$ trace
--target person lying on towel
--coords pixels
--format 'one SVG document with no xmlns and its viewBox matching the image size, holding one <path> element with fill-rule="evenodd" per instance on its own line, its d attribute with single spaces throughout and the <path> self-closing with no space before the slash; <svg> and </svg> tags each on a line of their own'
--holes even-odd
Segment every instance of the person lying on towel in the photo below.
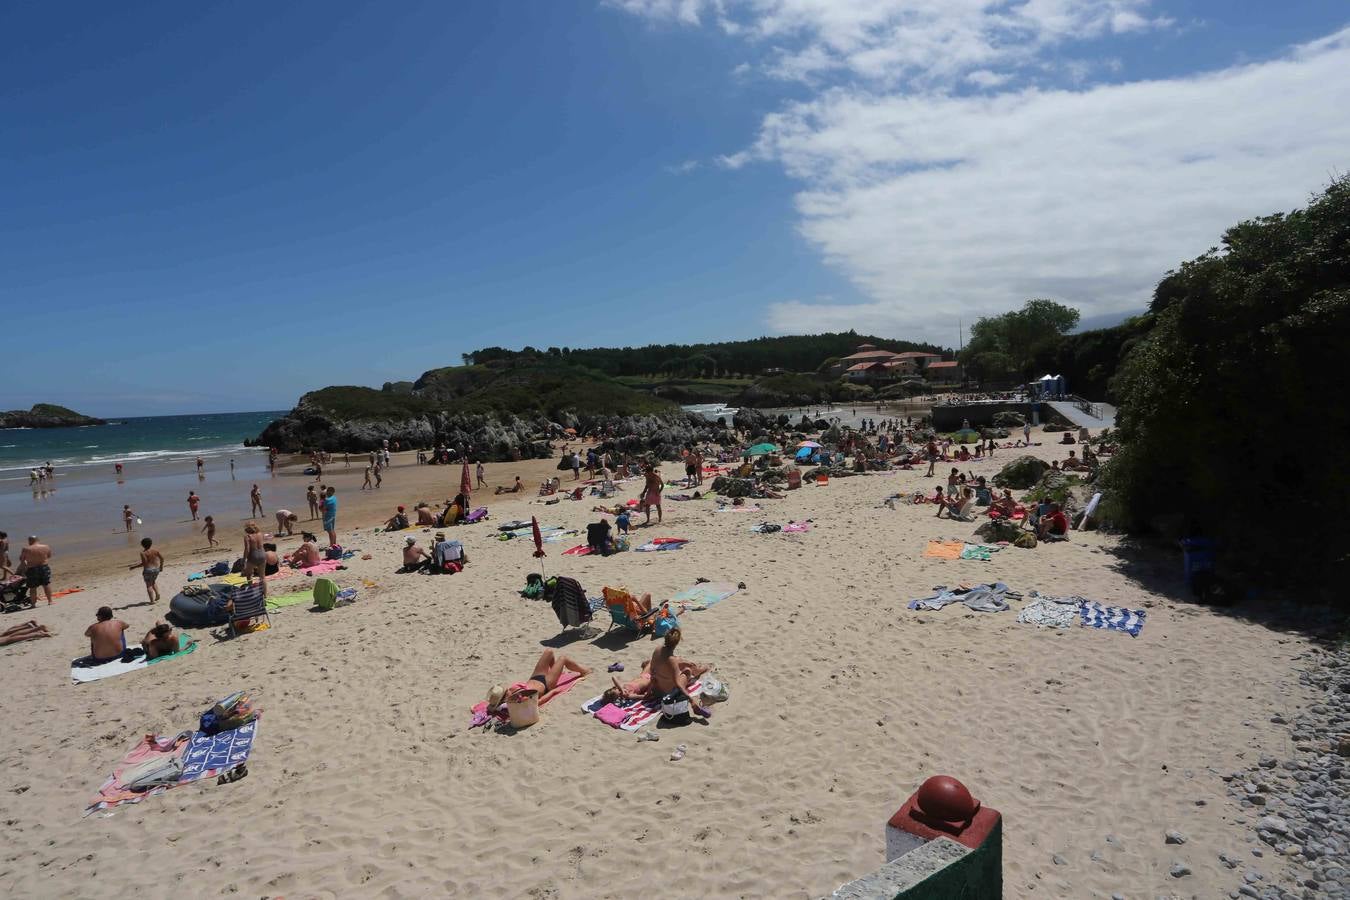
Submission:
<svg viewBox="0 0 1350 900">
<path fill-rule="evenodd" d="M 178 652 L 181 648 L 180 639 L 170 624 L 160 621 L 146 634 L 141 644 L 148 660 Z"/>
<path fill-rule="evenodd" d="M 513 702 L 532 693 L 538 695 L 538 699 L 541 704 L 547 701 L 557 688 L 559 680 L 564 671 L 572 671 L 584 678 L 591 670 L 581 665 L 568 656 L 557 654 L 551 649 L 545 649 L 541 655 L 528 679 L 508 686 L 498 684 L 491 688 L 487 697 L 488 710 L 494 710 L 504 702 Z"/>
</svg>

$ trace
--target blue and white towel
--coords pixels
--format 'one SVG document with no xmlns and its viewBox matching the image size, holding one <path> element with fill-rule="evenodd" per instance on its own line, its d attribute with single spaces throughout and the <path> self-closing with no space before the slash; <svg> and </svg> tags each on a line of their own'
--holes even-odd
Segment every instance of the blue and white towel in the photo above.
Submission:
<svg viewBox="0 0 1350 900">
<path fill-rule="evenodd" d="M 191 782 L 240 765 L 247 760 L 259 722 L 255 720 L 235 729 L 211 735 L 200 732 L 195 732 L 183 756 L 183 773 L 178 783 Z"/>
<path fill-rule="evenodd" d="M 1142 610 L 1132 610 L 1121 607 L 1106 607 L 1094 601 L 1084 601 L 1080 610 L 1082 626 L 1119 631 L 1127 633 L 1134 637 L 1138 636 L 1145 622 L 1146 613 Z"/>
</svg>

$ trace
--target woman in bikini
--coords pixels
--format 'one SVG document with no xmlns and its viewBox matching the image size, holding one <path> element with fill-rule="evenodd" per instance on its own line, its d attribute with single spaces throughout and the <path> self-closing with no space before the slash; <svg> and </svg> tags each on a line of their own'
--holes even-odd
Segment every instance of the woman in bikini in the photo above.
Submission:
<svg viewBox="0 0 1350 900">
<path fill-rule="evenodd" d="M 552 649 L 545 649 L 536 664 L 531 675 L 526 681 L 518 682 L 507 687 L 500 685 L 495 686 L 490 690 L 487 700 L 489 709 L 494 709 L 503 702 L 522 698 L 531 693 L 538 695 L 538 700 L 542 705 L 557 689 L 558 683 L 564 671 L 576 672 L 579 677 L 584 677 L 592 671 L 565 655 L 556 654 Z"/>
<path fill-rule="evenodd" d="M 250 587 L 253 583 L 254 574 L 258 577 L 263 587 L 263 596 L 266 597 L 266 578 L 265 574 L 267 555 L 263 543 L 263 536 L 258 526 L 252 522 L 248 522 L 245 527 L 243 554 L 244 562 L 242 574 L 246 577 L 246 582 Z"/>
</svg>

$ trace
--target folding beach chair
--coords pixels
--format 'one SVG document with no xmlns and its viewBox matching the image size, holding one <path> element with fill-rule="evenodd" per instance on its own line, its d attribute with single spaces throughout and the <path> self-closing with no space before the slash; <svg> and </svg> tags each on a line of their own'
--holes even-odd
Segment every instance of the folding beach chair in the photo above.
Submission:
<svg viewBox="0 0 1350 900">
<path fill-rule="evenodd" d="M 242 620 L 250 620 L 263 619 L 270 626 L 270 618 L 263 593 L 263 587 L 262 582 L 251 586 L 241 586 L 232 593 L 233 610 L 230 614 L 229 630 L 232 638 L 241 633 L 238 629 L 236 623 Z"/>
<path fill-rule="evenodd" d="M 637 600 L 627 591 L 606 587 L 602 591 L 606 607 L 611 617 L 610 631 L 616 625 L 629 629 L 638 634 L 646 633 L 652 631 L 656 619 L 662 614 L 662 607 L 658 606 L 648 611 L 643 611 Z"/>
</svg>

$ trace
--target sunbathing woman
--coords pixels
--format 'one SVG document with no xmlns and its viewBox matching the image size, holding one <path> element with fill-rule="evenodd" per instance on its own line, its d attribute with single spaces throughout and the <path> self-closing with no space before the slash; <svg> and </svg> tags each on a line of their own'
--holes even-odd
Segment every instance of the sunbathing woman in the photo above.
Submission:
<svg viewBox="0 0 1350 900">
<path fill-rule="evenodd" d="M 557 689 L 559 680 L 564 670 L 575 672 L 581 677 L 588 675 L 591 670 L 581 665 L 565 655 L 558 655 L 551 649 L 545 649 L 541 655 L 531 675 L 526 681 L 513 684 L 508 688 L 501 685 L 494 686 L 490 691 L 487 700 L 489 709 L 494 709 L 504 701 L 513 699 L 531 693 L 536 693 L 541 704 L 547 701 Z"/>
<path fill-rule="evenodd" d="M 56 633 L 49 630 L 47 626 L 39 623 L 33 619 L 22 624 L 11 627 L 0 633 L 0 646 L 11 644 L 44 637 L 53 637 Z"/>
<path fill-rule="evenodd" d="M 652 697 L 651 670 L 651 661 L 643 661 L 641 673 L 634 679 L 624 684 L 620 684 L 616 676 L 612 676 L 613 687 L 606 690 L 602 695 L 607 702 L 618 703 L 622 701 L 644 700 Z M 688 681 L 694 682 L 709 669 L 701 667 L 685 660 L 679 660 L 678 665 Z"/>
</svg>

